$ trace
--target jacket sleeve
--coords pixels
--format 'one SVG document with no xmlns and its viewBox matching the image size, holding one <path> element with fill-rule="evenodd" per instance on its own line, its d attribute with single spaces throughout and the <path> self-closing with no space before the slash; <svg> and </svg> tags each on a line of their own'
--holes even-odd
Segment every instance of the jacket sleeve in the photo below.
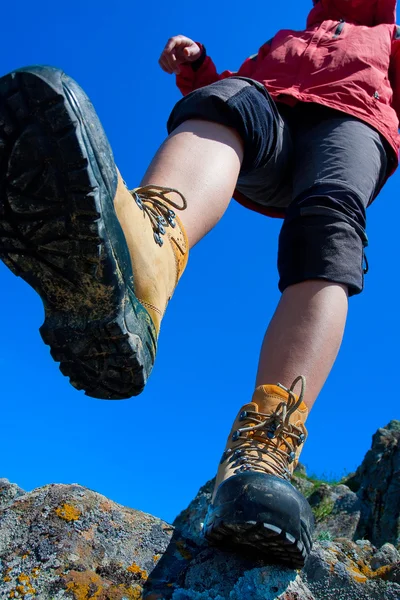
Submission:
<svg viewBox="0 0 400 600">
<path fill-rule="evenodd" d="M 184 96 L 195 90 L 232 76 L 252 77 L 253 73 L 257 70 L 259 64 L 268 53 L 271 45 L 271 39 L 262 46 L 257 54 L 246 59 L 237 72 L 227 70 L 218 75 L 214 61 L 207 55 L 205 47 L 197 42 L 202 50 L 201 56 L 194 63 L 185 63 L 180 66 L 180 72 L 176 77 L 176 82 L 178 87 Z"/>
<path fill-rule="evenodd" d="M 389 79 L 393 93 L 392 106 L 396 112 L 400 121 L 400 28 L 396 28 L 399 30 L 399 37 L 393 41 L 392 46 L 391 58 L 389 72 Z"/>
</svg>

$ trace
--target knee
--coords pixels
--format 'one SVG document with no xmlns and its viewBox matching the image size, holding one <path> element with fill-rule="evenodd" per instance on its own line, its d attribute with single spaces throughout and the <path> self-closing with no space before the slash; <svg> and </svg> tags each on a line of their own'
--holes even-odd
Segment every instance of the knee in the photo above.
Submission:
<svg viewBox="0 0 400 600">
<path fill-rule="evenodd" d="M 288 209 L 279 239 L 278 266 L 280 277 L 279 287 L 282 292 L 289 285 L 311 279 L 322 279 L 347 286 L 350 296 L 359 293 L 363 290 L 364 276 L 364 249 L 367 244 L 365 207 L 356 194 L 339 188 L 335 190 L 330 186 L 329 193 L 321 187 L 302 194 L 294 200 Z"/>
</svg>

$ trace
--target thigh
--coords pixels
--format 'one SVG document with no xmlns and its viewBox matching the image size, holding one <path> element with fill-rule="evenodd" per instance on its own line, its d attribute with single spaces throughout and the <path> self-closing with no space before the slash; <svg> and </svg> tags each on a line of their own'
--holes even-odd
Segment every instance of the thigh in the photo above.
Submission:
<svg viewBox="0 0 400 600">
<path fill-rule="evenodd" d="M 237 184 L 237 190 L 254 202 L 269 206 L 286 206 L 291 200 L 290 173 L 290 161 L 292 154 L 292 145 L 289 129 L 285 121 L 281 116 L 275 103 L 263 85 L 250 79 L 238 77 L 231 77 L 199 89 L 189 94 L 177 103 L 172 112 L 168 122 L 168 132 L 170 133 L 184 121 L 197 118 L 215 122 L 236 129 L 242 138 L 244 145 L 244 157 Z"/>
<path fill-rule="evenodd" d="M 388 160 L 385 144 L 379 133 L 367 124 L 351 116 L 327 109 L 317 107 L 313 117 L 306 117 L 297 125 L 294 137 L 294 148 L 295 164 L 293 174 L 293 200 L 308 190 L 321 188 L 344 189 L 356 195 L 365 209 L 372 202 L 379 192 L 385 180 L 387 172 Z"/>
</svg>

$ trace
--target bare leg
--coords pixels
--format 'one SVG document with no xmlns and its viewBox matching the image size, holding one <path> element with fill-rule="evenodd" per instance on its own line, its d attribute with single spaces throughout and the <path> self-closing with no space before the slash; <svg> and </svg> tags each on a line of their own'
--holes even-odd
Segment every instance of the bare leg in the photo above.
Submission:
<svg viewBox="0 0 400 600">
<path fill-rule="evenodd" d="M 179 215 L 189 238 L 190 247 L 194 245 L 212 229 L 221 218 L 228 206 L 237 182 L 243 155 L 243 145 L 239 134 L 234 130 L 216 123 L 199 120 L 189 120 L 176 129 L 160 148 L 149 167 L 141 183 L 142 186 L 151 184 L 161 186 L 176 188 L 185 196 L 189 207 Z"/>
<path fill-rule="evenodd" d="M 322 280 L 310 280 L 288 287 L 284 292 L 265 335 L 260 357 L 256 385 L 281 383 L 287 387 L 300 374 L 305 375 L 307 382 L 305 401 L 310 410 L 332 368 L 341 344 L 346 320 L 348 304 L 347 287 Z"/>
<path fill-rule="evenodd" d="M 257 385 L 280 383 L 289 386 L 300 373 L 307 377 L 306 405 L 311 408 L 323 385 L 333 365 L 341 343 L 347 314 L 347 288 L 343 286 L 320 280 L 312 280 L 291 286 L 285 290 L 266 333 L 261 352 L 257 376 Z M 192 247 L 213 228 L 225 212 L 235 187 L 243 155 L 243 145 L 237 131 L 215 123 L 198 120 L 191 120 L 184 123 L 166 140 L 157 153 L 142 180 L 141 185 L 151 184 L 176 188 L 186 197 L 189 206 L 180 216 Z"/>
</svg>

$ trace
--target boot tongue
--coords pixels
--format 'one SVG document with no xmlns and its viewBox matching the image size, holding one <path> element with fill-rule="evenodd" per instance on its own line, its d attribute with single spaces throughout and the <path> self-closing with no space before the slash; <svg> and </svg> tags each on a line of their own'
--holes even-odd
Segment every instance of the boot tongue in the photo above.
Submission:
<svg viewBox="0 0 400 600">
<path fill-rule="evenodd" d="M 257 387 L 253 395 L 252 403 L 257 405 L 259 412 L 269 414 L 274 411 L 282 401 L 287 402 L 288 398 L 288 393 L 276 385 L 263 385 L 258 387 Z M 297 410 L 303 410 L 308 409 L 303 401 L 300 405 Z M 298 397 L 295 393 L 296 402 Z"/>
</svg>

